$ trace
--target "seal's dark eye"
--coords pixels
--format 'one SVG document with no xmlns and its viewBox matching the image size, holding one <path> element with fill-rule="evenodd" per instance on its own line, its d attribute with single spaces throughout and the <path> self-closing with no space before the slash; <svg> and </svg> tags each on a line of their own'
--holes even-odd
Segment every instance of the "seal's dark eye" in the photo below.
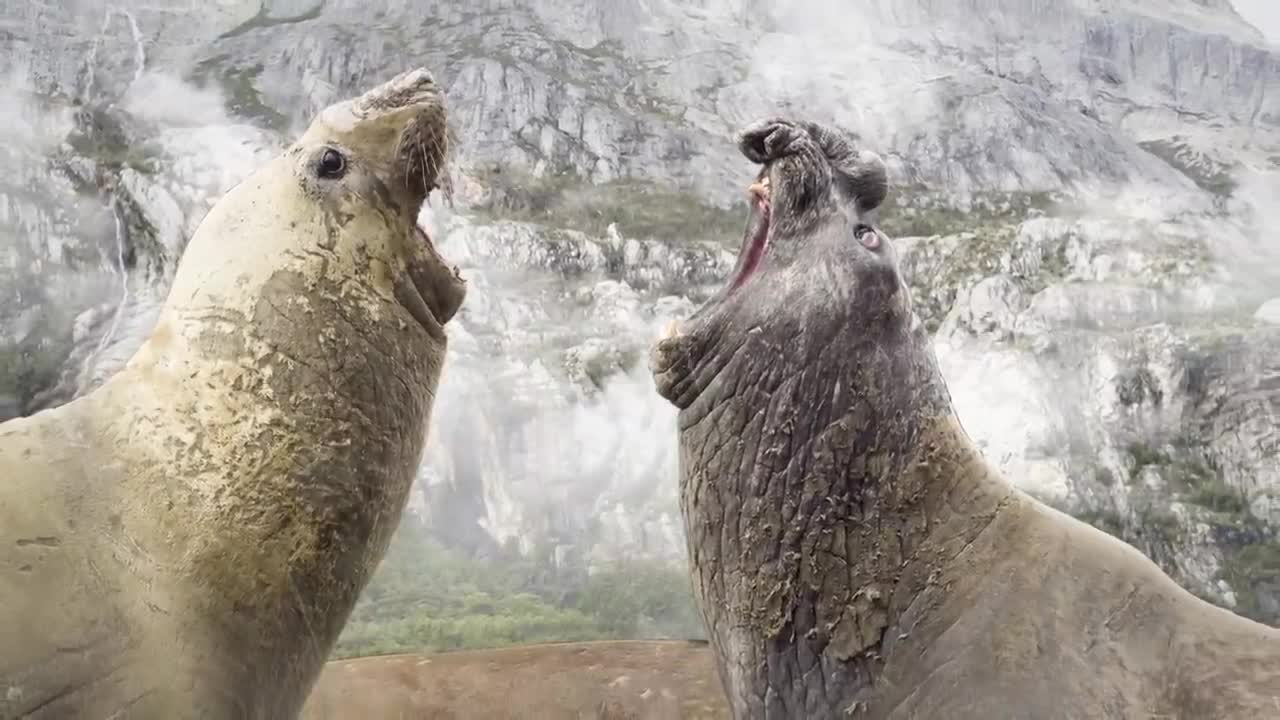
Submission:
<svg viewBox="0 0 1280 720">
<path fill-rule="evenodd" d="M 880 247 L 880 237 L 878 232 L 870 226 L 864 224 L 860 224 L 855 227 L 854 232 L 855 236 L 864 247 L 874 250 Z"/>
<path fill-rule="evenodd" d="M 346 166 L 346 161 L 343 155 L 339 151 L 332 148 L 328 148 L 321 155 L 318 171 L 321 178 L 334 179 L 341 178 L 345 172 Z"/>
</svg>

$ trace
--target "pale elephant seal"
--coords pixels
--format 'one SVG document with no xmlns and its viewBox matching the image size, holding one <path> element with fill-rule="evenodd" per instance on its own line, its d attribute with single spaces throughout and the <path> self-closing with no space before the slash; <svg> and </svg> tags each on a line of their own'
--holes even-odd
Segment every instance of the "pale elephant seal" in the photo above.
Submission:
<svg viewBox="0 0 1280 720">
<path fill-rule="evenodd" d="M 924 328 L 914 315 L 891 243 L 864 218 L 886 196 L 885 165 L 837 131 L 808 123 L 774 120 L 753 125 L 740 136 L 741 151 L 762 166 L 742 256 L 732 280 L 670 338 L 656 344 L 650 360 L 659 392 L 678 407 L 682 504 L 693 583 L 735 718 L 945 718 L 953 720 L 1080 718 L 1280 718 L 1280 632 L 1206 603 L 1180 588 L 1137 550 L 1014 489 L 983 457 L 959 424 Z"/>
<path fill-rule="evenodd" d="M 419 460 L 446 347 L 444 328 L 466 294 L 463 281 L 437 254 L 415 222 L 426 195 L 436 186 L 446 151 L 446 115 L 442 92 L 420 69 L 323 111 L 296 143 L 229 192 L 209 211 L 185 252 L 155 330 L 123 370 L 99 389 L 60 408 L 0 425 L 0 710 L 0 718 L 272 719 L 296 717 L 355 601 L 397 526 Z"/>
</svg>

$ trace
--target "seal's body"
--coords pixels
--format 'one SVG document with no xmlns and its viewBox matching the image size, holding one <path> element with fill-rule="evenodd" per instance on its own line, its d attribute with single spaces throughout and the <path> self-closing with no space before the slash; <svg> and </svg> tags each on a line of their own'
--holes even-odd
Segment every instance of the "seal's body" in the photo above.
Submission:
<svg viewBox="0 0 1280 720">
<path fill-rule="evenodd" d="M 838 132 L 811 123 L 771 120 L 748 128 L 739 139 L 743 154 L 764 167 L 753 189 L 753 210 L 738 267 L 728 285 L 652 351 L 651 362 L 658 391 L 679 408 L 681 499 L 696 597 L 704 617 L 735 718 L 1239 718 L 1280 717 L 1280 632 L 1214 607 L 1180 588 L 1137 550 L 1018 491 L 985 461 L 959 424 L 927 335 L 911 308 L 892 245 L 865 217 L 887 196 L 885 165 Z"/>
<path fill-rule="evenodd" d="M 408 72 L 359 98 L 327 108 L 296 143 L 228 193 L 212 208 L 188 246 L 154 331 L 123 370 L 94 392 L 59 408 L 0 425 L 0 673 L 0 718 L 294 718 L 396 526 L 419 461 L 446 346 L 444 327 L 464 299 L 465 287 L 415 223 L 422 202 L 435 185 L 446 150 L 444 100 L 427 72 Z"/>
</svg>

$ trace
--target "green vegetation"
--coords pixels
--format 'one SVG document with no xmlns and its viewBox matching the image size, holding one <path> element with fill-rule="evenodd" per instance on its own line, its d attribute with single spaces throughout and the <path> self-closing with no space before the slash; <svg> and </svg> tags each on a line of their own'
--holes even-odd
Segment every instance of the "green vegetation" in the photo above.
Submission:
<svg viewBox="0 0 1280 720">
<path fill-rule="evenodd" d="M 1129 470 L 1131 482 L 1137 482 L 1140 478 L 1142 470 L 1149 466 L 1164 466 L 1171 462 L 1169 455 L 1162 450 L 1141 441 L 1133 441 L 1127 446 L 1126 451 L 1130 459 Z"/>
<path fill-rule="evenodd" d="M 1236 593 L 1237 603 L 1236 611 L 1245 616 L 1263 622 L 1275 624 L 1280 613 L 1280 541 L 1268 539 L 1264 541 L 1242 545 L 1227 554 L 1220 577 L 1228 583 Z"/>
<path fill-rule="evenodd" d="M 1117 537 L 1123 538 L 1125 527 L 1124 518 L 1114 510 L 1108 509 L 1091 509 L 1076 513 L 1075 517 L 1080 520 L 1091 525 L 1100 530 Z"/>
<path fill-rule="evenodd" d="M 28 335 L 28 339 L 14 345 L 0 345 L 0 400 L 7 397 L 16 402 L 19 414 L 26 415 L 35 410 L 35 402 L 42 392 L 56 385 L 72 344 L 71 322 L 55 309 L 48 306 L 52 303 L 41 306 L 48 309 L 42 311 L 36 318 L 36 325 Z"/>
<path fill-rule="evenodd" d="M 1194 486 L 1186 498 L 1187 502 L 1203 507 L 1213 512 L 1229 515 L 1240 515 L 1248 512 L 1248 505 L 1242 492 L 1229 486 L 1218 477 L 1206 478 L 1200 483 Z"/>
<path fill-rule="evenodd" d="M 1140 142 L 1139 146 L 1186 176 L 1202 189 L 1220 197 L 1228 197 L 1237 189 L 1237 184 L 1231 176 L 1227 166 L 1203 159 L 1197 164 L 1194 154 L 1182 141 L 1181 137 L 1175 136 L 1170 138 L 1150 141 Z"/>
<path fill-rule="evenodd" d="M 1183 501 L 1225 516 L 1238 516 L 1248 512 L 1248 504 L 1243 493 L 1224 482 L 1218 469 L 1209 461 L 1202 457 L 1198 448 L 1183 440 L 1171 444 L 1172 452 L 1140 442 L 1131 443 L 1127 449 L 1131 460 L 1130 471 L 1131 480 L 1137 481 L 1143 468 L 1150 466 L 1156 467 L 1173 492 Z"/>
<path fill-rule="evenodd" d="M 80 111 L 75 129 L 67 136 L 68 143 L 79 156 L 96 161 L 103 170 L 117 172 L 126 167 L 147 175 L 156 174 L 161 152 L 154 143 L 143 140 L 134 141 L 127 136 L 121 124 L 108 110 L 100 108 L 87 108 Z"/>
<path fill-rule="evenodd" d="M 1117 396 L 1121 404 L 1128 407 L 1144 404 L 1149 401 L 1156 406 L 1162 405 L 1163 397 L 1163 392 L 1158 381 L 1148 368 L 1144 366 L 1123 374 L 1116 381 Z"/>
<path fill-rule="evenodd" d="M 255 121 L 267 129 L 282 133 L 289 129 L 289 118 L 266 103 L 255 85 L 265 66 L 258 64 L 243 68 L 229 67 L 232 59 L 227 55 L 219 55 L 204 60 L 197 64 L 188 79 L 201 88 L 207 88 L 212 78 L 216 81 L 224 96 L 227 110 L 235 115 Z"/>
<path fill-rule="evenodd" d="M 269 13 L 269 4 L 264 2 L 256 15 L 238 26 L 220 36 L 219 40 L 230 38 L 242 35 L 257 29 L 264 29 L 284 25 L 300 23 L 319 18 L 324 9 L 327 0 L 318 0 L 315 6 L 297 15 L 279 18 L 272 18 Z"/>
<path fill-rule="evenodd" d="M 1094 480 L 1104 487 L 1110 487 L 1116 484 L 1116 478 L 1114 472 L 1109 468 L 1104 466 L 1100 466 L 1094 469 Z"/>
<path fill-rule="evenodd" d="M 0 272 L 0 287 L 8 291 L 0 295 L 0 322 L 9 323 L 20 315 L 31 324 L 24 327 L 20 339 L 9 337 L 0 339 L 0 404 L 15 403 L 21 416 L 40 408 L 40 397 L 57 384 L 65 362 L 72 349 L 74 315 L 83 305 L 80 298 L 49 291 L 46 277 Z"/>
<path fill-rule="evenodd" d="M 958 292 L 980 278 L 1009 271 L 1025 292 L 1034 293 L 1047 286 L 1049 279 L 1064 276 L 1068 269 L 1064 243 L 1048 249 L 1034 266 L 1035 273 L 1019 273 L 1022 258 L 1016 248 L 1018 226 L 1024 219 L 1056 208 L 1056 198 L 1048 193 L 993 192 L 974 195 L 966 208 L 957 207 L 954 198 L 919 187 L 907 187 L 890 194 L 878 212 L 880 226 L 892 237 L 917 237 L 922 249 L 912 254 L 916 256 L 914 272 L 909 273 L 913 302 L 927 329 L 933 333 L 954 304 Z"/>
<path fill-rule="evenodd" d="M 606 639 L 703 637 L 703 633 L 684 570 L 633 560 L 593 574 L 571 573 L 508 551 L 496 557 L 476 558 L 445 547 L 430 537 L 417 517 L 406 514 L 387 554 L 362 596 L 334 651 L 335 657 L 503 646 L 537 642 Z"/>
<path fill-rule="evenodd" d="M 1007 228 L 1034 214 L 1042 214 L 1054 208 L 1057 202 L 1053 195 L 1043 192 L 991 192 L 974 196 L 970 208 L 957 208 L 951 196 L 930 191 L 922 186 L 905 186 L 892 191 L 878 210 L 881 227 L 892 236 L 912 236 L 925 237 L 960 233 L 965 231 L 980 232 Z"/>
<path fill-rule="evenodd" d="M 1131 480 L 1138 480 L 1143 468 L 1155 467 L 1177 498 L 1198 511 L 1192 516 L 1195 521 L 1209 524 L 1216 545 L 1222 548 L 1223 563 L 1217 579 L 1225 581 L 1236 594 L 1236 612 L 1265 623 L 1280 624 L 1280 543 L 1273 528 L 1264 520 L 1254 515 L 1244 492 L 1226 483 L 1219 468 L 1206 456 L 1203 444 L 1188 436 L 1180 436 L 1164 447 L 1156 447 L 1144 442 L 1133 442 L 1127 447 Z M 1134 545 L 1172 574 L 1178 574 L 1174 561 L 1184 542 L 1183 522 L 1167 510 L 1152 505 L 1140 510 L 1130 522 L 1111 511 L 1080 513 L 1081 519 Z"/>
<path fill-rule="evenodd" d="M 572 171 L 536 178 L 524 172 L 509 168 L 496 168 L 478 174 L 477 179 L 491 191 L 489 202 L 471 209 L 478 215 L 490 218 L 544 223 L 601 236 L 611 223 L 617 223 L 619 232 L 628 237 L 711 241 L 730 246 L 740 243 L 746 216 L 743 212 L 718 207 L 702 200 L 696 191 L 665 187 L 645 180 L 620 180 L 595 184 Z"/>
</svg>

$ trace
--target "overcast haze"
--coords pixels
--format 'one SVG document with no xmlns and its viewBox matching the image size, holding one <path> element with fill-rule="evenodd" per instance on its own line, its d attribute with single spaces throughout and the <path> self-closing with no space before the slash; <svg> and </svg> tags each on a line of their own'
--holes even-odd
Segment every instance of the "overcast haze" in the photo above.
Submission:
<svg viewBox="0 0 1280 720">
<path fill-rule="evenodd" d="M 1280 0 L 1232 0 L 1240 15 L 1260 30 L 1273 43 L 1280 43 Z"/>
</svg>

